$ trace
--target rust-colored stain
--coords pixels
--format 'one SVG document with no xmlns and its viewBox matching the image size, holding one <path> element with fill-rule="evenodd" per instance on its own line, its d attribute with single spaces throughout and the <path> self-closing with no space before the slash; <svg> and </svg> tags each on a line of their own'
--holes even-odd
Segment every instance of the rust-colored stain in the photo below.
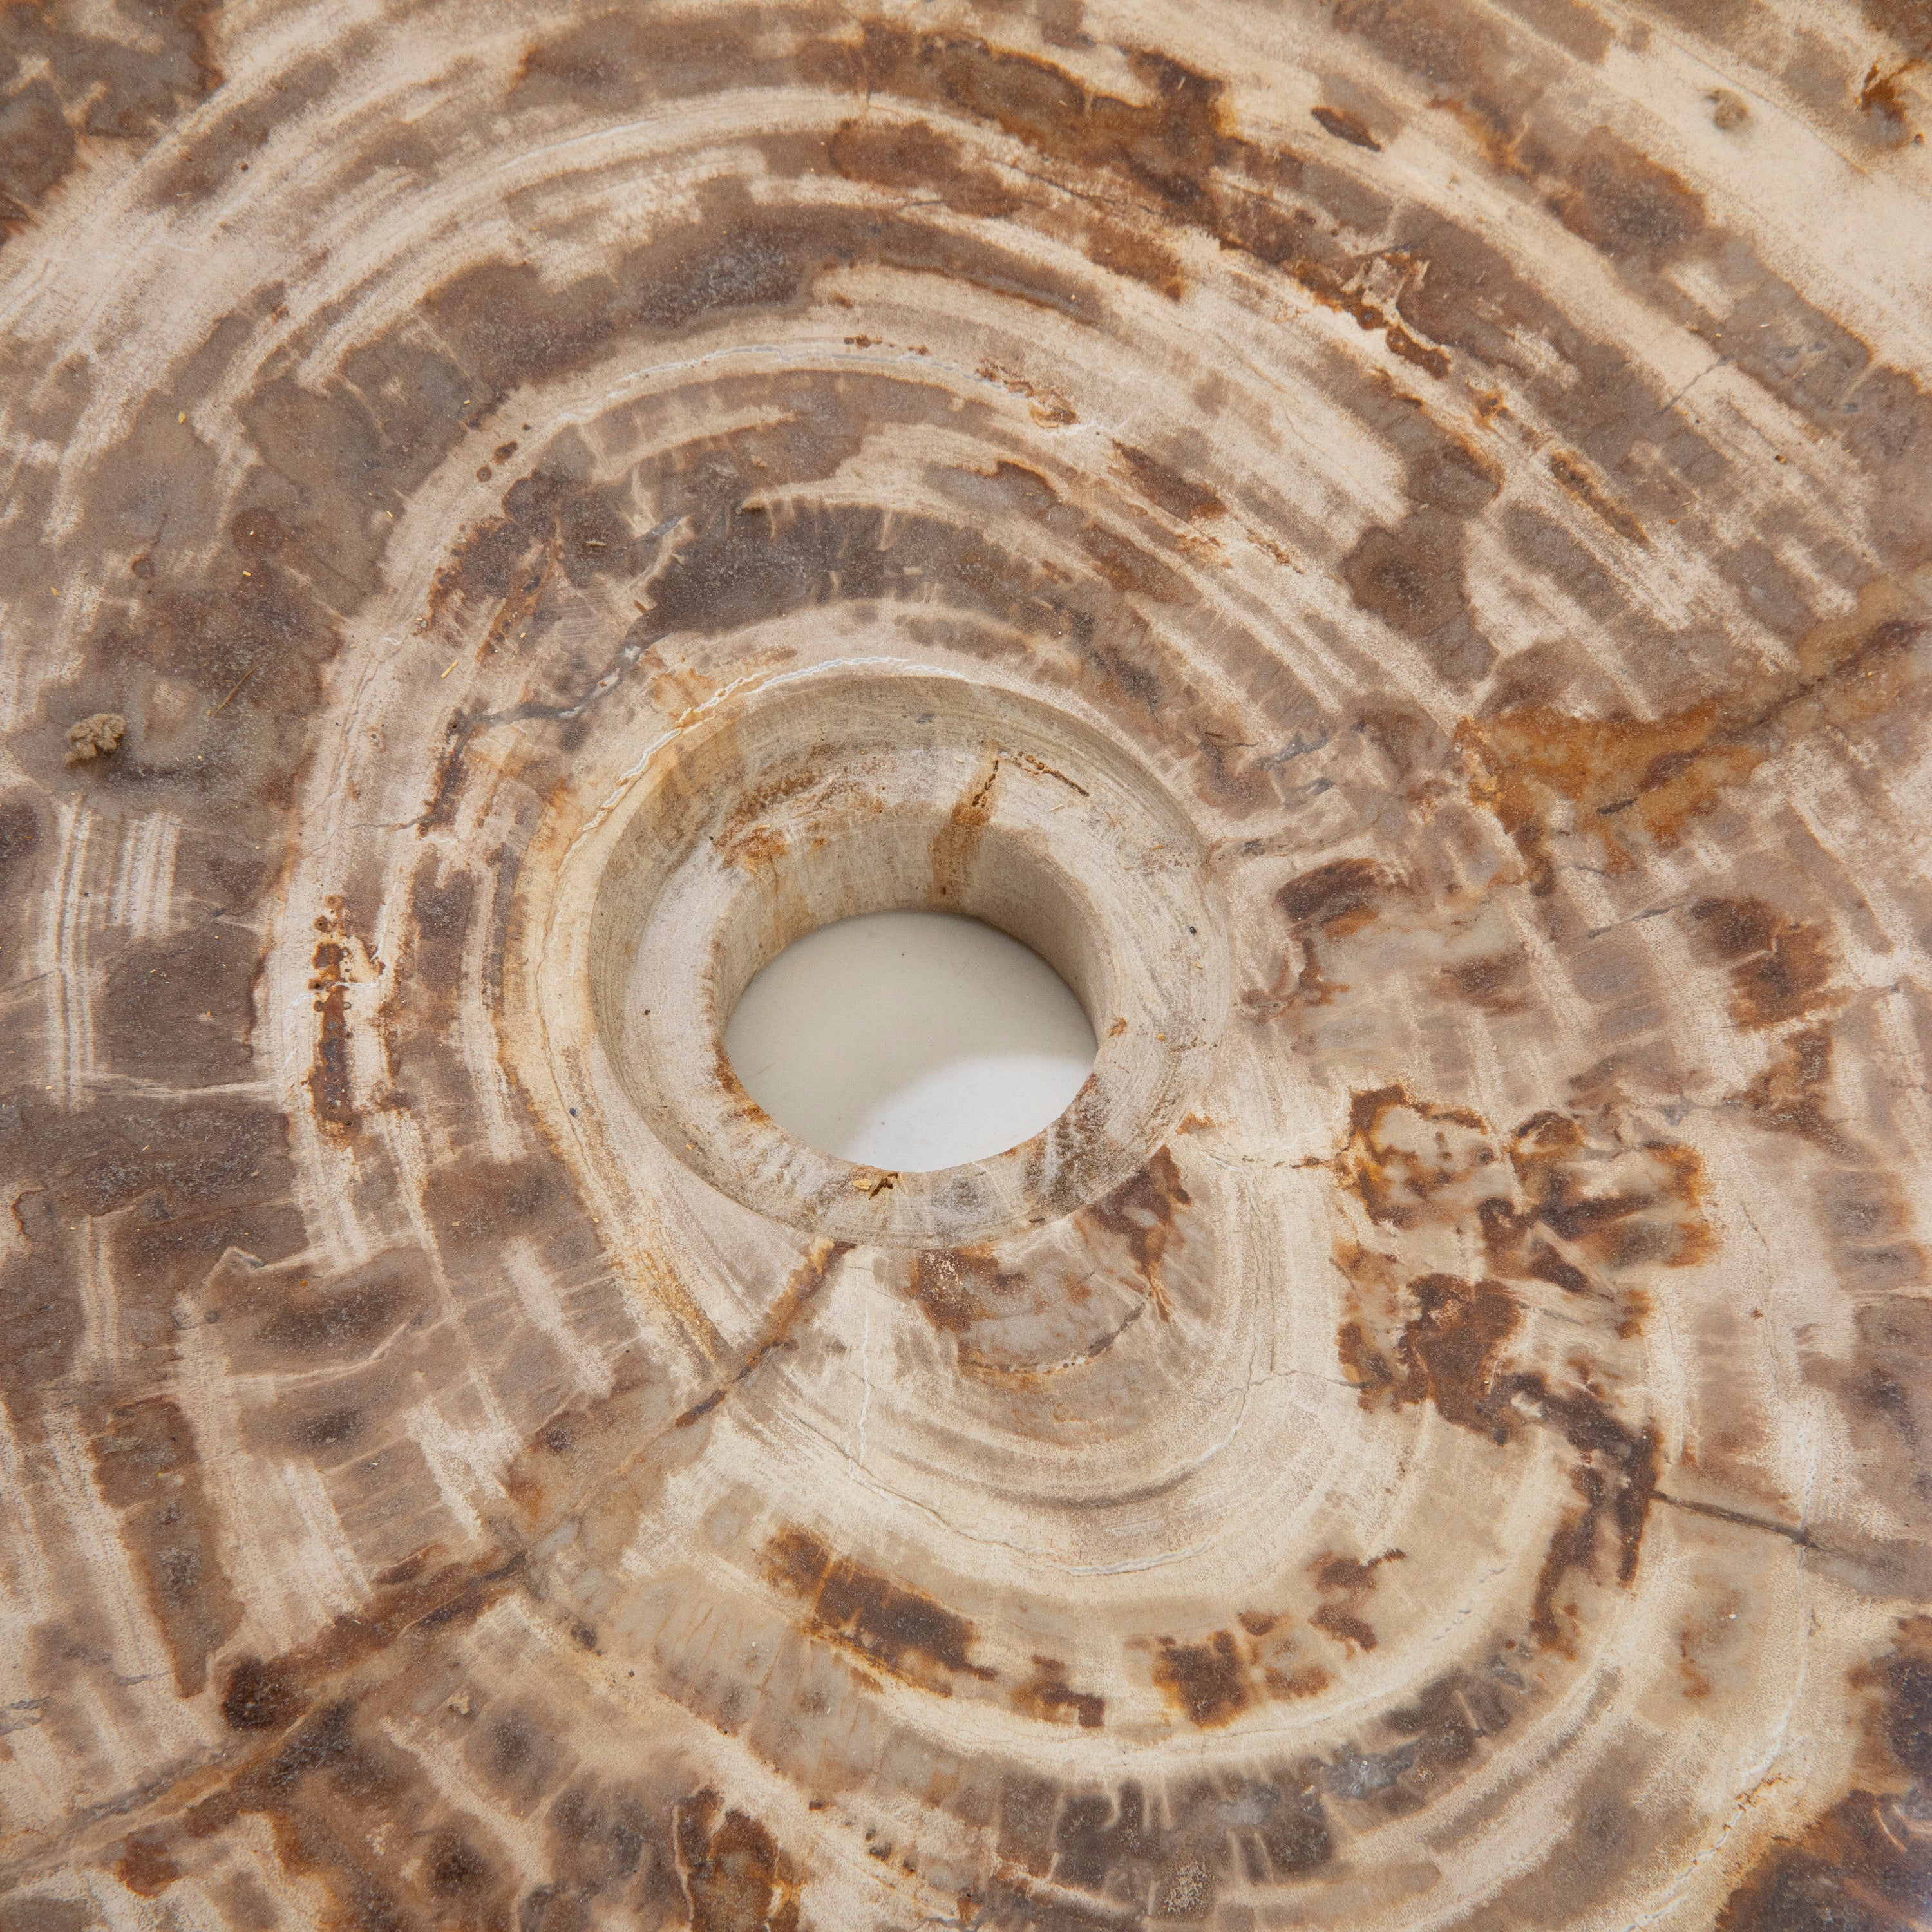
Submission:
<svg viewBox="0 0 1932 1932">
<path fill-rule="evenodd" d="M 1320 1696 L 1333 1682 L 1330 1671 L 1307 1658 L 1303 1640 L 1290 1621 L 1278 1615 L 1244 1612 L 1235 1618 L 1241 1635 L 1223 1628 L 1191 1643 L 1162 1636 L 1151 1647 L 1150 1677 L 1168 1708 L 1197 1729 L 1216 1729 L 1230 1724 L 1252 1708 L 1271 1702 L 1295 1702 Z M 1309 1620 L 1317 1628 L 1328 1629 L 1318 1608 Z"/>
<path fill-rule="evenodd" d="M 1378 1640 L 1363 1611 L 1366 1601 L 1375 1589 L 1377 1570 L 1384 1563 L 1403 1560 L 1405 1552 L 1391 1549 L 1366 1562 L 1330 1552 L 1316 1557 L 1309 1566 L 1316 1587 L 1324 1600 L 1310 1616 L 1310 1624 L 1349 1648 L 1364 1652 L 1376 1648 Z"/>
<path fill-rule="evenodd" d="M 997 1258 L 986 1248 L 919 1252 L 911 1258 L 910 1286 L 912 1299 L 934 1327 L 955 1334 L 963 1334 L 1019 1286 L 1021 1276 L 1003 1270 Z"/>
<path fill-rule="evenodd" d="M 1647 548 L 1648 540 L 1641 526 L 1630 514 L 1607 497 L 1580 459 L 1567 452 L 1556 451 L 1549 458 L 1550 471 L 1560 484 L 1584 504 L 1613 532 L 1630 542 Z"/>
<path fill-rule="evenodd" d="M 1400 1256 L 1352 1243 L 1338 1250 L 1337 1262 L 1353 1284 L 1357 1309 L 1338 1328 L 1338 1357 L 1365 1406 L 1430 1404 L 1445 1420 L 1507 1450 L 1534 1428 L 1559 1434 L 1577 1457 L 1569 1478 L 1577 1498 L 1551 1534 L 1529 1608 L 1528 1631 L 1537 1644 L 1573 1654 L 1576 1606 L 1558 1595 L 1574 1573 L 1594 1578 L 1606 1540 L 1618 1582 L 1631 1584 L 1660 1469 L 1656 1423 L 1621 1415 L 1591 1378 L 1591 1357 L 1572 1357 L 1560 1378 L 1528 1362 L 1524 1305 L 1540 1286 L 1595 1312 L 1580 1318 L 1601 1328 L 1606 1347 L 1640 1336 L 1652 1300 L 1642 1281 L 1708 1260 L 1717 1245 L 1702 1208 L 1706 1181 L 1694 1150 L 1668 1141 L 1629 1141 L 1615 1124 L 1551 1110 L 1530 1118 L 1502 1142 L 1470 1110 L 1438 1108 L 1388 1088 L 1354 1098 L 1351 1138 L 1336 1166 L 1374 1228 L 1414 1240 L 1450 1229 L 1512 1279 L 1468 1280 L 1436 1271 L 1400 1279 Z"/>
<path fill-rule="evenodd" d="M 1013 1688 L 1010 1697 L 1015 1708 L 1046 1722 L 1076 1722 L 1082 1729 L 1097 1729 L 1105 1722 L 1106 1699 L 1098 1694 L 1072 1689 L 1066 1678 L 1066 1666 L 1058 1660 L 1036 1656 L 1032 1677 Z"/>
<path fill-rule="evenodd" d="M 49 3 L 0 8 L 0 244 L 8 542 L 0 554 L 0 1401 L 6 1421 L 0 1932 L 136 1924 L 568 1932 L 603 1924 L 788 1932 L 843 1927 L 1648 1923 L 1900 1928 L 1924 1916 L 1932 1580 L 1924 772 L 1932 642 L 1932 401 L 1920 341 L 1928 28 L 1914 2 L 1294 0 L 1272 12 L 1063 0 L 921 13 L 869 4 L 328 10 Z M 1075 1105 L 1012 1156 L 939 1175 L 818 1164 L 745 1099 L 713 1038 L 736 969 L 826 919 L 886 903 L 982 910 L 1071 963 L 1101 1046 Z M 1130 892 L 1160 913 L 1094 936 Z"/>
<path fill-rule="evenodd" d="M 320 1018 L 313 1064 L 308 1083 L 317 1116 L 326 1128 L 341 1134 L 355 1128 L 359 1118 L 353 1100 L 344 968 L 346 956 L 345 942 L 338 937 L 325 936 L 316 943 L 311 962 L 314 975 L 310 987 L 317 994 L 314 1009 Z"/>
<path fill-rule="evenodd" d="M 1171 1151 L 1164 1146 L 1126 1182 L 1082 1212 L 1098 1232 L 1123 1242 L 1156 1313 L 1165 1320 L 1171 1316 L 1171 1301 L 1162 1276 L 1162 1263 L 1172 1245 L 1184 1234 L 1184 1214 L 1196 1204 L 1180 1179 L 1179 1169 Z"/>
<path fill-rule="evenodd" d="M 1251 1700 L 1246 1672 L 1233 1634 L 1226 1630 L 1216 1632 L 1202 1643 L 1187 1645 L 1164 1640 L 1154 1654 L 1154 1681 L 1174 1707 L 1195 1726 L 1208 1727 L 1227 1724 L 1245 1708 Z"/>
<path fill-rule="evenodd" d="M 1328 133 L 1354 146 L 1378 153 L 1382 151 L 1382 145 L 1375 137 L 1364 117 L 1352 110 L 1319 104 L 1310 110 L 1312 117 Z"/>
<path fill-rule="evenodd" d="M 1710 899 L 1698 902 L 1689 908 L 1695 948 L 1704 958 L 1729 964 L 1732 1016 L 1739 1025 L 1757 1029 L 1803 1016 L 1820 1004 L 1834 969 L 1826 934 L 1818 926 L 1778 915 L 1762 900 L 1731 901 Z"/>
<path fill-rule="evenodd" d="M 1909 58 L 1888 67 L 1875 60 L 1865 73 L 1857 95 L 1857 106 L 1866 115 L 1876 114 L 1895 127 L 1902 127 L 1906 119 L 1906 105 L 1897 83 L 1922 63 L 1917 58 Z"/>
<path fill-rule="evenodd" d="M 775 1932 L 799 1932 L 799 1874 L 794 1863 L 781 1852 L 769 1828 L 740 1810 L 723 1808 L 716 1792 L 707 1789 L 679 1807 L 675 1815 L 676 1864 L 694 1932 L 740 1932 L 740 1928 L 758 1927 Z"/>
<path fill-rule="evenodd" d="M 932 840 L 929 862 L 933 900 L 941 906 L 963 906 L 969 892 L 986 830 L 998 809 L 998 790 L 1002 758 L 993 751 L 968 787 L 953 803 L 944 826 Z"/>
<path fill-rule="evenodd" d="M 1907 1924 L 1922 1900 L 1932 1870 L 1922 1837 L 1905 1827 L 1910 1808 L 1932 1778 L 1932 1622 L 1918 1616 L 1900 1619 L 1894 1644 L 1884 1654 L 1851 1672 L 1852 1685 L 1866 1695 L 1870 1764 L 1855 1787 L 1819 1817 L 1799 1838 L 1768 1848 L 1748 1877 L 1726 1899 L 1716 1922 L 1723 1932 L 1772 1932 L 1787 1925 L 1830 1923 L 1832 1918 Z"/>
<path fill-rule="evenodd" d="M 1576 808 L 1575 836 L 1593 840 L 1613 871 L 1634 866 L 1631 835 L 1639 832 L 1666 850 L 1680 842 L 1690 822 L 1712 811 L 1726 791 L 1742 784 L 1784 745 L 1789 733 L 1816 721 L 1854 731 L 1886 716 L 1921 679 L 1913 646 L 1924 632 L 1924 620 L 1890 616 L 1862 627 L 1840 620 L 1826 622 L 1800 643 L 1796 666 L 1748 679 L 1741 686 L 1652 720 L 1569 716 L 1547 705 L 1531 706 L 1461 730 L 1471 768 L 1471 796 L 1490 808 L 1518 845 L 1539 891 L 1552 889 L 1556 860 L 1550 844 L 1550 803 L 1558 797 Z"/>
<path fill-rule="evenodd" d="M 988 1667 L 971 1661 L 969 1653 L 975 1634 L 972 1624 L 923 1594 L 902 1587 L 880 1574 L 835 1555 L 806 1532 L 787 1528 L 772 1538 L 764 1549 L 762 1568 L 769 1581 L 808 1605 L 811 1631 L 922 1689 L 950 1696 L 955 1676 L 990 1681 L 995 1673 Z"/>
</svg>

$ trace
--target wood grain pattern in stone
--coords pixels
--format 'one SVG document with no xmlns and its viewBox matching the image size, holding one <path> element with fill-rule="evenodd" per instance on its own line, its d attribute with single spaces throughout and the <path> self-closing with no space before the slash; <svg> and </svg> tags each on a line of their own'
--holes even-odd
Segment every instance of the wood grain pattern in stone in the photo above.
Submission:
<svg viewBox="0 0 1932 1932">
<path fill-rule="evenodd" d="M 1927 1290 L 1932 568 L 1932 25 L 1916 0 L 1400 0 L 334 6 L 50 0 L 0 8 L 0 1932 L 170 1927 L 871 1928 L 1912 1928 L 1932 1917 L 1932 1307 Z M 737 1088 L 722 1024 L 752 971 L 813 925 L 895 904 L 977 912 L 1041 950 L 1086 1002 L 1101 1052 L 1075 1106 L 1023 1148 L 939 1175 L 854 1168 L 789 1140 Z"/>
</svg>

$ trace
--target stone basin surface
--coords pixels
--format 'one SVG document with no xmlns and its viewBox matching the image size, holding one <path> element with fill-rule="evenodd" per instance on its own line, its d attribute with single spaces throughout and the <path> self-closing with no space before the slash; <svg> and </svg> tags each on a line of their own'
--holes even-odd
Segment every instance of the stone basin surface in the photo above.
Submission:
<svg viewBox="0 0 1932 1932">
<path fill-rule="evenodd" d="M 1932 1922 L 1931 1100 L 1932 18 L 1916 0 L 944 0 L 755 5 L 49 0 L 0 9 L 0 1932 L 695 1929 L 699 1932 L 1127 1932 L 1160 1927 L 1900 1931 Z M 1099 1055 L 1067 1112 L 1019 1148 L 935 1173 L 853 1166 L 787 1135 L 738 1086 L 721 1040 L 739 992 L 789 942 L 835 920 L 910 907 L 976 915 L 1034 947 L 1082 999 Z"/>
</svg>

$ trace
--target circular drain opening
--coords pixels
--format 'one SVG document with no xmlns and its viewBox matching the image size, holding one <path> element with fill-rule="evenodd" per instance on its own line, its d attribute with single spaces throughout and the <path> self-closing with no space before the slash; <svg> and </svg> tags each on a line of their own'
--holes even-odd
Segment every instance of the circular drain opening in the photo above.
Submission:
<svg viewBox="0 0 1932 1932">
<path fill-rule="evenodd" d="M 843 1160 L 902 1172 L 926 1172 L 1002 1154 L 1040 1133 L 1071 1103 L 1092 1069 L 1096 1051 L 1094 1029 L 1077 997 L 1046 961 L 1018 940 L 977 920 L 929 911 L 895 911 L 851 918 L 820 928 L 790 946 L 758 974 L 740 998 L 725 1029 L 725 1051 L 741 1087 L 776 1122 L 808 1144 Z"/>
<path fill-rule="evenodd" d="M 1225 911 L 1206 853 L 1187 818 L 1135 754 L 1076 717 L 986 684 L 871 665 L 817 673 L 745 694 L 664 742 L 579 837 L 576 850 L 596 880 L 580 952 L 560 919 L 544 925 L 556 990 L 544 1010 L 548 1065 L 591 1100 L 585 1144 L 609 1150 L 612 1184 L 626 1186 L 624 1142 L 635 1121 L 694 1174 L 752 1210 L 834 1239 L 921 1248 L 956 1247 L 1064 1214 L 1129 1179 L 1194 1102 L 1223 1028 L 1230 994 Z M 1088 1063 L 1068 1104 L 991 1136 L 991 1151 L 855 1161 L 829 1148 L 832 1130 L 791 1132 L 740 1080 L 760 1057 L 725 1034 L 753 980 L 796 943 L 846 922 L 894 913 L 964 916 L 1018 942 L 1058 976 L 1090 1022 L 1074 1052 Z M 580 970 L 587 1008 L 568 984 Z"/>
</svg>

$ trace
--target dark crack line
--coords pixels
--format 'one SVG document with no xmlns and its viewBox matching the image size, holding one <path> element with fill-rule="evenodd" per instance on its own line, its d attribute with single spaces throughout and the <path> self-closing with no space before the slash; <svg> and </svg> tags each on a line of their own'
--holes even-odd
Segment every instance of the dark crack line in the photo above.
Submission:
<svg viewBox="0 0 1932 1932">
<path fill-rule="evenodd" d="M 1802 1549 L 1816 1550 L 1823 1547 L 1803 1527 L 1791 1526 L 1720 1505 L 1676 1497 L 1658 1490 L 1653 1491 L 1654 1499 L 1676 1508 L 1739 1526 L 1757 1528 L 1783 1537 Z"/>
<path fill-rule="evenodd" d="M 419 833 L 425 832 L 441 818 L 447 800 L 460 772 L 469 746 L 477 736 L 504 724 L 533 722 L 565 722 L 579 716 L 621 686 L 651 646 L 634 634 L 627 639 L 608 668 L 585 691 L 561 704 L 547 704 L 530 700 L 466 722 L 460 737 L 446 758 L 443 771 L 428 804 L 413 823 Z"/>
</svg>

